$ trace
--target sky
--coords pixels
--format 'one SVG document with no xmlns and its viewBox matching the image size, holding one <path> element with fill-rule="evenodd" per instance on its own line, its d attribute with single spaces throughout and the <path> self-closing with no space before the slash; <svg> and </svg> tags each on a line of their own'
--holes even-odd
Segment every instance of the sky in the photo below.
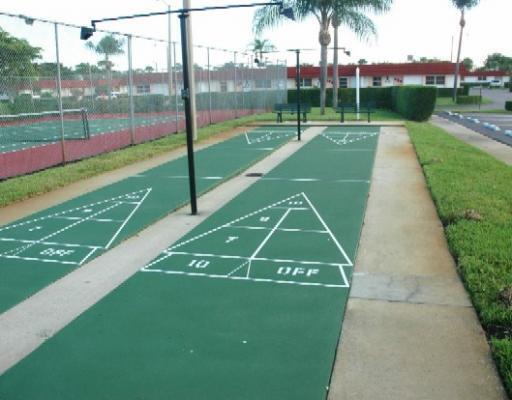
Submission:
<svg viewBox="0 0 512 400">
<path fill-rule="evenodd" d="M 446 60 L 455 59 L 457 46 L 460 14 L 450 0 L 394 0 L 390 11 L 382 15 L 369 15 L 377 25 L 378 36 L 367 41 L 361 41 L 345 27 L 340 30 L 340 45 L 351 51 L 351 56 L 342 55 L 340 62 L 344 64 L 354 63 L 363 58 L 371 62 L 407 62 L 407 56 L 435 58 Z M 90 25 L 90 20 L 115 16 L 165 10 L 167 2 L 173 9 L 182 8 L 182 0 L 90 0 L 84 1 L 44 0 L 0 0 L 0 12 L 19 14 L 80 25 Z M 512 56 L 512 43 L 505 29 L 509 24 L 512 7 L 512 0 L 486 0 L 466 14 L 467 22 L 463 38 L 462 58 L 471 57 L 477 66 L 481 66 L 487 55 L 496 52 Z M 253 9 L 246 8 L 218 11 L 198 12 L 193 15 L 193 44 L 242 51 L 247 50 L 255 37 L 252 28 Z M 282 52 L 267 56 L 273 60 L 287 61 L 288 65 L 295 65 L 294 55 L 284 50 L 298 47 L 314 50 L 301 52 L 301 61 L 317 65 L 320 57 L 318 38 L 318 23 L 314 17 L 301 22 L 287 21 L 277 28 L 266 30 L 260 37 L 268 40 Z M 0 16 L 0 27 L 18 37 L 25 37 L 30 43 L 42 47 L 45 61 L 55 59 L 53 26 L 39 23 L 29 26 L 20 20 Z M 163 39 L 167 38 L 168 17 L 162 16 L 119 22 L 102 23 L 98 28 Z M 98 58 L 84 47 L 78 36 L 78 31 L 70 28 L 59 28 L 59 36 L 62 62 L 66 65 L 74 65 L 80 62 L 95 62 Z M 166 44 L 133 39 L 134 67 L 139 68 L 150 65 L 159 71 L 166 67 Z M 255 1 L 239 0 L 190 0 L 193 7 L 233 4 L 249 4 Z M 233 60 L 233 53 L 212 50 L 210 54 L 212 64 L 221 64 Z M 175 14 L 171 19 L 172 39 L 179 40 L 179 20 Z M 206 64 L 206 50 L 198 48 L 194 53 L 194 61 L 200 64 Z M 120 67 L 126 64 L 126 56 L 117 56 L 113 61 Z M 238 53 L 238 62 L 248 58 Z M 177 44 L 176 49 L 178 59 L 181 51 Z"/>
</svg>

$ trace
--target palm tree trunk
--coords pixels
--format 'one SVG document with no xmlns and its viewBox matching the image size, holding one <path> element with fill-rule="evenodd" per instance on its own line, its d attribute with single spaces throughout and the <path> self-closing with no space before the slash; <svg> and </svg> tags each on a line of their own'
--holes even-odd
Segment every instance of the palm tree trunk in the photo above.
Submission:
<svg viewBox="0 0 512 400">
<path fill-rule="evenodd" d="M 329 22 L 326 17 L 321 24 L 319 35 L 319 42 L 321 46 L 321 54 L 320 77 L 320 111 L 321 115 L 325 115 L 326 95 L 327 67 L 327 47 L 330 43 L 331 39 L 329 32 Z"/>
<path fill-rule="evenodd" d="M 333 64 L 333 102 L 332 106 L 337 108 L 338 102 L 338 89 L 339 85 L 338 66 L 338 26 L 334 26 L 334 36 L 333 43 L 334 47 Z"/>
<path fill-rule="evenodd" d="M 327 46 L 322 44 L 321 49 L 321 63 L 320 86 L 320 106 L 321 110 L 320 111 L 321 115 L 325 115 L 326 98 L 327 64 Z"/>
<path fill-rule="evenodd" d="M 460 70 L 460 64 L 461 48 L 462 44 L 463 32 L 465 24 L 464 13 L 465 9 L 463 8 L 461 9 L 460 32 L 459 41 L 455 72 L 454 81 L 453 96 L 452 96 L 454 104 L 456 102 L 457 98 L 458 78 Z"/>
</svg>

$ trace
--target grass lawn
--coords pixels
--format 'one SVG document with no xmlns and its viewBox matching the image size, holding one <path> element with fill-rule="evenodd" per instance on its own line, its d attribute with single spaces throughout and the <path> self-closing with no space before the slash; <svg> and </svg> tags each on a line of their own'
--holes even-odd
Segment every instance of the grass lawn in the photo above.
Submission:
<svg viewBox="0 0 512 400">
<path fill-rule="evenodd" d="M 509 394 L 512 395 L 512 218 L 512 168 L 483 152 L 452 137 L 441 129 L 426 123 L 407 123 L 408 128 L 440 217 L 444 225 L 446 235 L 451 251 L 457 262 L 457 266 L 490 341 L 494 357 Z"/>
<path fill-rule="evenodd" d="M 43 194 L 77 181 L 95 176 L 140 161 L 148 159 L 176 148 L 185 145 L 185 136 L 181 134 L 169 136 L 150 142 L 108 153 L 103 154 L 63 166 L 56 167 L 24 176 L 10 179 L 0 182 L 0 208 L 10 204 Z M 200 141 L 233 128 L 256 122 L 275 122 L 275 113 L 265 113 L 257 115 L 245 117 L 223 122 L 199 129 L 198 134 Z M 339 120 L 339 115 L 329 108 L 324 115 L 320 115 L 320 108 L 314 108 L 309 116 L 310 120 Z M 401 119 L 398 114 L 384 110 L 377 110 L 371 119 L 388 121 Z M 283 120 L 294 120 L 297 116 L 285 114 Z M 356 115 L 350 113 L 347 117 L 347 122 L 356 120 Z"/>
</svg>

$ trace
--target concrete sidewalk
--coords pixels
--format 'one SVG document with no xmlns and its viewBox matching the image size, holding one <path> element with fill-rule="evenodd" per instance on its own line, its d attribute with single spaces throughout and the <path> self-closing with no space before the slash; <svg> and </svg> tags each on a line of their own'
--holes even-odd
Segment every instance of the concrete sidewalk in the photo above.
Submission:
<svg viewBox="0 0 512 400">
<path fill-rule="evenodd" d="M 442 227 L 425 183 L 423 175 L 407 133 L 404 128 L 384 128 L 379 144 L 373 178 L 350 297 L 344 323 L 329 395 L 329 400 L 394 400 L 399 399 L 494 400 L 507 398 L 495 368 L 485 336 L 457 273 L 446 243 Z"/>
<path fill-rule="evenodd" d="M 430 122 L 446 131 L 455 137 L 486 152 L 496 158 L 511 166 L 512 164 L 512 147 L 506 145 L 498 142 L 463 126 L 434 115 L 431 119 Z"/>
</svg>

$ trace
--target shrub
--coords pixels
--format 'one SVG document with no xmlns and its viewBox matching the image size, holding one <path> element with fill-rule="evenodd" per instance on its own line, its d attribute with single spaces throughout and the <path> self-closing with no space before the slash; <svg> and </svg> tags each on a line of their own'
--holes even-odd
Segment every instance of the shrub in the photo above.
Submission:
<svg viewBox="0 0 512 400">
<path fill-rule="evenodd" d="M 394 87 L 392 96 L 393 100 L 393 109 L 409 120 L 418 121 L 425 121 L 432 115 L 435 105 L 437 93 L 437 89 L 434 87 L 410 85 L 412 86 L 408 86 Z"/>
<path fill-rule="evenodd" d="M 376 107 L 391 109 L 392 105 L 391 98 L 392 87 L 379 88 L 371 87 L 369 88 L 360 88 L 360 100 L 362 105 L 365 105 L 369 100 L 375 103 Z M 301 89 L 301 101 L 310 104 L 314 107 L 320 107 L 320 89 L 316 88 L 312 89 Z M 338 99 L 339 103 L 348 103 L 355 104 L 356 100 L 356 88 L 340 88 L 338 91 Z M 333 107 L 333 89 L 326 89 L 326 107 Z M 296 89 L 293 89 L 288 91 L 288 103 L 294 103 L 297 101 Z"/>
<path fill-rule="evenodd" d="M 452 97 L 453 93 L 453 88 L 437 88 L 437 97 L 448 98 Z M 457 89 L 457 96 L 466 95 L 470 94 L 469 93 L 469 86 L 465 85 L 463 85 L 463 87 Z"/>
<path fill-rule="evenodd" d="M 505 104 L 505 109 L 509 111 L 512 111 L 512 101 L 506 101 Z"/>
<path fill-rule="evenodd" d="M 0 115 L 7 115 L 11 114 L 11 111 L 10 106 L 8 102 L 0 102 Z"/>
<path fill-rule="evenodd" d="M 468 96 L 470 95 L 466 96 L 461 96 L 457 97 L 457 104 L 462 104 L 460 105 L 469 104 L 478 104 L 480 101 L 480 97 L 481 96 L 477 95 Z"/>
</svg>

